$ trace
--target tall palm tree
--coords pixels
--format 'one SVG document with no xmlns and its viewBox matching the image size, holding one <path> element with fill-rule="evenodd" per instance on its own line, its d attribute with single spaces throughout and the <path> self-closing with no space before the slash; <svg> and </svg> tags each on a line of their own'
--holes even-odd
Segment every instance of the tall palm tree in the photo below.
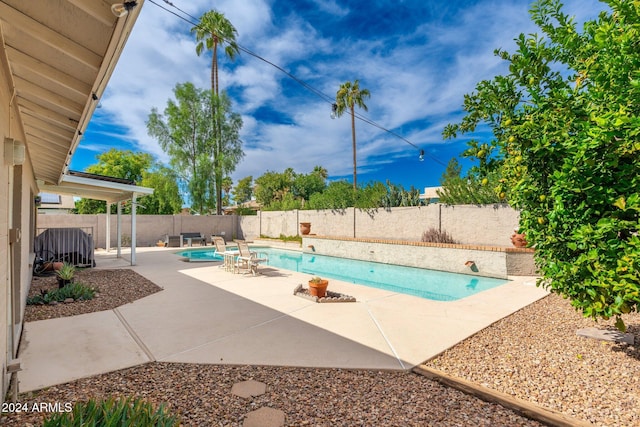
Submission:
<svg viewBox="0 0 640 427">
<path fill-rule="evenodd" d="M 196 52 L 199 57 L 205 50 L 212 50 L 211 79 L 211 87 L 213 92 L 217 95 L 219 94 L 217 53 L 218 45 L 223 46 L 226 55 L 233 60 L 239 52 L 239 48 L 236 41 L 237 30 L 223 14 L 215 10 L 211 10 L 203 14 L 198 25 L 195 26 L 190 30 L 195 33 L 198 43 L 196 46 Z"/>
<path fill-rule="evenodd" d="M 342 84 L 336 94 L 336 101 L 334 105 L 334 110 L 337 117 L 340 117 L 348 108 L 351 115 L 352 138 L 353 160 L 353 182 L 354 192 L 357 188 L 357 176 L 356 153 L 355 113 L 355 106 L 357 106 L 368 112 L 368 108 L 364 102 L 364 100 L 370 98 L 370 92 L 366 89 L 360 89 L 358 79 L 353 82 L 348 81 Z"/>
<path fill-rule="evenodd" d="M 224 50 L 229 59 L 234 59 L 239 50 L 236 40 L 237 31 L 222 13 L 212 10 L 203 14 L 198 25 L 194 26 L 191 31 L 195 33 L 197 42 L 196 52 L 199 56 L 206 50 L 212 50 L 211 77 L 211 83 L 212 93 L 215 94 L 216 100 L 213 104 L 212 113 L 214 144 L 213 157 L 216 200 L 216 211 L 217 215 L 222 215 L 222 181 L 224 172 L 222 166 L 222 143 L 220 116 L 217 112 L 217 107 L 219 99 L 218 62 L 217 54 L 219 45 L 224 46 Z"/>
</svg>

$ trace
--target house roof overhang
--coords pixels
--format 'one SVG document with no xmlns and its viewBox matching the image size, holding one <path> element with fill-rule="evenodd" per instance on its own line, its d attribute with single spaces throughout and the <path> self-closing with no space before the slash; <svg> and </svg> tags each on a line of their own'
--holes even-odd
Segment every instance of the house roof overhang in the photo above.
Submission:
<svg viewBox="0 0 640 427">
<path fill-rule="evenodd" d="M 134 0 L 0 0 L 0 68 L 8 77 L 11 95 L 10 107 L 19 120 L 17 134 L 23 133 L 36 180 L 49 185 L 63 183 L 72 157 L 110 78 L 127 39 L 142 8 L 144 0 L 135 0 L 136 6 L 129 9 L 128 13 L 119 17 L 112 12 L 112 6 L 124 1 L 132 5 Z"/>
</svg>

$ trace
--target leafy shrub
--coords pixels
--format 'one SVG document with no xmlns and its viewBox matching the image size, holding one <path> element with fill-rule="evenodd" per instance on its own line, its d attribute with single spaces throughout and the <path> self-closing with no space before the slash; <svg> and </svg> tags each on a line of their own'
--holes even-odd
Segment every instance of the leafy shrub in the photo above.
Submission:
<svg viewBox="0 0 640 427">
<path fill-rule="evenodd" d="M 57 290 L 58 297 L 61 301 L 68 298 L 72 298 L 75 300 L 89 300 L 95 298 L 96 289 L 77 282 L 75 282 L 61 288 Z"/>
<path fill-rule="evenodd" d="M 128 398 L 124 399 L 117 399 L 112 398 L 102 401 L 90 400 L 86 402 L 80 402 L 75 404 L 71 412 L 65 413 L 56 413 L 44 420 L 43 427 L 70 427 L 93 426 L 154 426 L 158 427 L 169 426 L 178 426 L 179 422 L 177 416 L 171 414 L 165 409 L 164 405 L 160 405 L 156 408 L 149 402 L 139 399 Z"/>
<path fill-rule="evenodd" d="M 37 305 L 48 304 L 54 301 L 61 302 L 69 298 L 76 300 L 74 301 L 90 300 L 94 298 L 96 293 L 96 289 L 80 283 L 75 282 L 67 285 L 59 289 L 48 291 L 41 291 L 41 295 L 36 295 L 27 299 L 27 305 Z"/>
<path fill-rule="evenodd" d="M 422 242 L 439 243 L 447 243 L 454 244 L 458 243 L 450 234 L 445 231 L 441 231 L 433 227 L 432 227 L 422 233 Z"/>
</svg>

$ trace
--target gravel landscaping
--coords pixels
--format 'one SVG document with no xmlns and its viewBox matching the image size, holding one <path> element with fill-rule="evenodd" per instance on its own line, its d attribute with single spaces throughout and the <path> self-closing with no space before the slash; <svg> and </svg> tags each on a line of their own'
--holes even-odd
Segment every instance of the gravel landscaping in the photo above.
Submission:
<svg viewBox="0 0 640 427">
<path fill-rule="evenodd" d="M 181 416 L 184 425 L 241 426 L 248 413 L 261 407 L 269 407 L 285 411 L 285 426 L 538 426 L 542 425 L 496 404 L 486 402 L 413 373 L 363 370 L 309 369 L 278 367 L 182 364 L 154 362 L 132 368 L 84 379 L 20 396 L 20 403 L 73 403 L 93 397 L 120 396 L 139 396 L 156 403 L 164 403 Z M 576 330 L 588 327 L 612 328 L 613 320 L 596 324 L 577 313 L 565 299 L 550 295 L 489 327 L 425 364 L 443 372 L 600 426 L 640 426 L 640 314 L 625 315 L 625 322 L 635 338 L 635 346 L 594 340 L 577 336 Z M 113 308 L 158 291 L 158 287 L 131 270 L 94 270 L 78 272 L 78 281 L 99 288 L 99 297 L 91 301 L 45 306 L 28 306 L 26 321 L 78 314 Z M 266 394 L 246 399 L 231 394 L 232 384 L 251 379 L 266 383 Z M 11 426 L 40 425 L 42 414 L 32 413 L 3 414 L 0 424 Z M 56 286 L 54 277 L 34 279 L 33 293 L 46 286 Z"/>
</svg>

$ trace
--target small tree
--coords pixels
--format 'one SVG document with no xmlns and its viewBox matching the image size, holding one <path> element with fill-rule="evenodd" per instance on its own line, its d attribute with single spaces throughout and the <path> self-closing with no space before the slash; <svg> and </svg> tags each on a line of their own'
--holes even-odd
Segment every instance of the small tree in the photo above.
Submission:
<svg viewBox="0 0 640 427">
<path fill-rule="evenodd" d="M 238 204 L 250 201 L 253 195 L 253 176 L 249 176 L 239 180 L 235 187 L 233 189 L 233 196 L 236 203 Z"/>
</svg>

